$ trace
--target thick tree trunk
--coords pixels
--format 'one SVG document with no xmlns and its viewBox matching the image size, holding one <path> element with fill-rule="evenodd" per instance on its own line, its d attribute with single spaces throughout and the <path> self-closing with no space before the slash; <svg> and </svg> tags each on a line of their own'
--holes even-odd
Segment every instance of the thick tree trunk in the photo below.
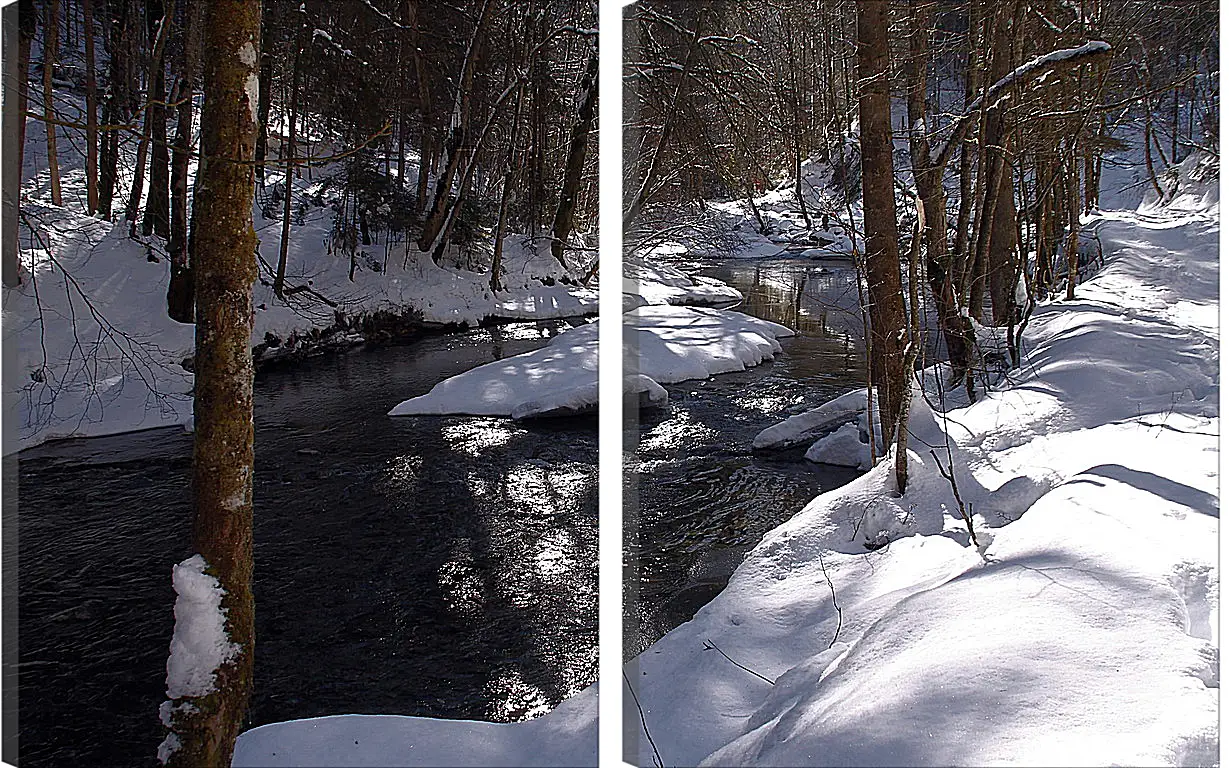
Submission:
<svg viewBox="0 0 1229 768">
<path fill-rule="evenodd" d="M 880 414 L 880 431 L 886 446 L 894 434 L 903 404 L 904 354 L 907 336 L 897 243 L 889 85 L 888 4 L 877 0 L 857 0 L 857 49 L 860 90 L 858 109 L 861 131 L 861 157 L 864 217 L 866 231 L 866 267 L 870 309 L 871 378 L 878 391 Z"/>
<path fill-rule="evenodd" d="M 45 120 L 44 124 L 47 147 L 47 153 L 50 181 L 50 192 L 52 205 L 63 206 L 61 182 L 58 163 L 57 140 L 57 131 L 54 121 L 54 93 L 52 81 L 58 49 L 58 32 L 59 0 L 51 0 L 46 7 L 46 18 L 44 28 L 43 55 L 43 91 Z"/>
<path fill-rule="evenodd" d="M 210 224 L 196 233 L 196 326 L 193 481 L 195 510 L 194 545 L 223 589 L 226 638 L 239 649 L 217 669 L 213 693 L 184 699 L 192 708 L 175 707 L 171 725 L 179 745 L 166 762 L 175 766 L 229 766 L 251 693 L 254 638 L 254 606 L 252 592 L 253 365 L 250 344 L 253 312 L 251 288 L 257 276 L 255 253 L 258 244 L 252 218 L 258 104 L 250 102 L 249 81 L 257 81 L 260 11 L 260 0 L 211 0 L 208 13 L 204 82 L 206 101 L 202 116 L 202 152 L 208 160 L 197 201 L 201 217 Z"/>
<path fill-rule="evenodd" d="M 551 246 L 552 254 L 565 267 L 564 247 L 571 232 L 589 135 L 596 117 L 598 58 L 595 51 L 589 58 L 581 84 L 581 91 L 584 95 L 579 108 L 577 121 L 572 128 L 563 183 L 560 193 L 558 206 L 554 220 L 554 235 Z"/>
</svg>

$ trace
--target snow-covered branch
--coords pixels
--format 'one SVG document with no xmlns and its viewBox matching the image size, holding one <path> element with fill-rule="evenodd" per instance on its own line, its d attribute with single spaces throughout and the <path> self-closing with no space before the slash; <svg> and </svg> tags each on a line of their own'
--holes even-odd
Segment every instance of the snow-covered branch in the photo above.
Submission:
<svg viewBox="0 0 1229 768">
<path fill-rule="evenodd" d="M 983 103 L 993 103 L 1007 88 L 1065 64 L 1110 53 L 1111 47 L 1108 42 L 1094 40 L 1077 47 L 1057 50 L 1037 57 L 1020 66 L 997 81 L 983 94 L 969 104 L 963 115 L 957 119 L 947 140 L 938 147 L 931 157 L 932 166 L 941 167 L 945 165 L 980 111 Z"/>
</svg>

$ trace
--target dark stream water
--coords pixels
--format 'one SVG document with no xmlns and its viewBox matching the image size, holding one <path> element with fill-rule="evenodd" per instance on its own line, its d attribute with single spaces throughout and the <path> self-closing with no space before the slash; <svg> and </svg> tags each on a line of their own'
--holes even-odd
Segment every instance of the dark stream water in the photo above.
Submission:
<svg viewBox="0 0 1229 768">
<path fill-rule="evenodd" d="M 596 679 L 597 430 L 593 417 L 519 424 L 502 419 L 463 417 L 389 418 L 388 408 L 465 369 L 540 346 L 560 326 L 521 324 L 426 338 L 411 344 L 310 361 L 296 368 L 262 373 L 256 387 L 255 594 L 257 609 L 256 683 L 250 725 L 337 713 L 389 713 L 510 721 L 537 715 Z M 19 454 L 18 547 L 19 747 L 22 766 L 151 766 L 162 734 L 156 710 L 164 697 L 165 663 L 173 623 L 171 565 L 190 555 L 190 436 L 170 429 L 50 444 Z"/>
<path fill-rule="evenodd" d="M 722 589 L 743 556 L 764 534 L 792 516 L 816 495 L 855 478 L 856 470 L 813 464 L 802 459 L 805 448 L 754 454 L 751 440 L 761 430 L 794 413 L 815 406 L 860 384 L 863 374 L 857 288 L 848 262 L 773 259 L 693 261 L 678 265 L 686 270 L 718 278 L 740 289 L 746 298 L 737 310 L 795 328 L 799 335 L 782 341 L 783 351 L 774 360 L 746 371 L 670 386 L 669 408 L 642 410 L 625 428 L 625 657 L 633 656 L 686 620 Z"/>
</svg>

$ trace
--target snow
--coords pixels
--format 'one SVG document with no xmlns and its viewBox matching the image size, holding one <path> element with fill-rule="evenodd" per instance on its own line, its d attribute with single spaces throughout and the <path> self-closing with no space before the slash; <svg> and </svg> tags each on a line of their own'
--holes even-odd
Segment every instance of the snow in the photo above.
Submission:
<svg viewBox="0 0 1229 768">
<path fill-rule="evenodd" d="M 240 649 L 229 640 L 225 630 L 225 611 L 220 607 L 224 592 L 217 579 L 206 572 L 206 560 L 198 553 L 173 567 L 173 585 L 177 596 L 174 610 L 176 619 L 167 666 L 167 694 L 170 699 L 202 696 L 212 692 L 216 670 L 235 655 Z"/>
<path fill-rule="evenodd" d="M 911 405 L 908 488 L 897 495 L 892 454 L 854 482 L 820 496 L 755 546 L 717 598 L 626 666 L 665 765 L 1209 765 L 1218 761 L 1218 438 L 1219 434 L 1218 223 L 1213 197 L 1195 190 L 1176 206 L 1101 212 L 1087 221 L 1105 244 L 1106 266 L 1076 289 L 1076 301 L 1041 304 L 1024 332 L 1024 364 L 975 403 L 948 402 L 946 414 L 917 388 Z M 866 391 L 860 390 L 768 429 L 755 440 L 757 448 L 830 440 L 823 454 L 833 458 L 851 446 L 865 417 Z M 639 764 L 653 763 L 655 749 L 641 736 Z M 954 464 L 959 503 L 945 474 Z M 979 541 L 973 547 L 961 502 Z"/>
<path fill-rule="evenodd" d="M 690 276 L 675 268 L 662 264 L 651 264 L 643 260 L 629 258 L 624 261 L 623 272 L 624 276 L 623 291 L 625 295 L 640 297 L 643 304 L 655 304 L 721 306 L 737 304 L 743 300 L 742 294 L 737 290 L 716 279 L 699 276 Z"/>
<path fill-rule="evenodd" d="M 496 723 L 385 715 L 342 715 L 267 725 L 244 732 L 237 741 L 232 762 L 233 768 L 292 766 L 306 768 L 313 766 L 518 766 L 573 766 L 597 765 L 597 684 L 567 699 L 549 713 L 537 719 L 516 723 Z"/>
<path fill-rule="evenodd" d="M 429 393 L 398 403 L 388 415 L 463 414 L 523 418 L 587 412 L 597 405 L 598 334 L 596 324 L 588 324 L 559 333 L 543 348 L 475 368 L 440 382 Z M 745 369 L 765 361 L 781 350 L 777 337 L 793 335 L 789 328 L 733 311 L 709 308 L 658 305 L 641 307 L 626 313 L 625 349 L 638 355 L 639 370 L 624 373 L 624 395 L 639 395 L 645 405 L 664 403 L 667 395 L 663 385 Z"/>
<path fill-rule="evenodd" d="M 821 438 L 812 444 L 805 453 L 805 458 L 813 462 L 869 469 L 870 465 L 869 439 L 863 441 L 863 436 L 869 434 L 854 424 L 845 424 L 832 433 Z"/>
</svg>

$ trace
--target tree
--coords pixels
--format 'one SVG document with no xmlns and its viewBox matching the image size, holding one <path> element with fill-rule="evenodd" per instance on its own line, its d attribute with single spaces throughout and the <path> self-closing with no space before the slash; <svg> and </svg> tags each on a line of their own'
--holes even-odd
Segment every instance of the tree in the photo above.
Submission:
<svg viewBox="0 0 1229 768">
<path fill-rule="evenodd" d="M 888 4 L 877 0 L 857 0 L 857 46 L 859 90 L 858 110 L 861 135 L 862 190 L 865 228 L 865 267 L 870 306 L 871 380 L 877 389 L 881 432 L 885 446 L 889 445 L 908 403 L 903 398 L 905 387 L 905 350 L 908 337 L 898 255 L 890 105 L 890 74 L 888 32 Z M 905 484 L 898 478 L 899 491 L 903 493 Z"/>
<path fill-rule="evenodd" d="M 167 762 L 177 766 L 228 766 L 251 692 L 254 639 L 254 605 L 251 588 L 252 563 L 253 365 L 250 344 L 253 314 L 252 287 L 257 275 L 255 256 L 257 243 L 252 216 L 257 126 L 257 92 L 261 10 L 259 0 L 212 0 L 208 9 L 202 126 L 203 180 L 196 201 L 201 219 L 210 223 L 196 232 L 195 279 L 196 326 L 193 479 L 195 513 L 194 546 L 224 590 L 225 632 L 239 651 L 217 669 L 213 693 L 191 698 L 192 708 L 176 707 L 171 726 L 180 743 Z"/>
<path fill-rule="evenodd" d="M 571 232 L 576 204 L 581 181 L 587 143 L 596 115 L 598 64 L 596 51 L 589 57 L 581 87 L 583 96 L 580 102 L 577 118 L 572 130 L 564 175 L 564 180 L 554 221 L 554 235 L 551 248 L 555 258 L 564 264 L 564 246 Z"/>
<path fill-rule="evenodd" d="M 180 77 L 176 90 L 177 102 L 176 134 L 172 148 L 171 168 L 170 235 L 167 246 L 171 272 L 167 295 L 168 315 L 179 322 L 192 323 L 194 314 L 193 288 L 189 242 L 188 174 L 190 157 L 193 143 L 193 95 L 200 67 L 201 25 L 204 8 L 198 3 L 190 3 L 186 9 L 178 66 Z"/>
<path fill-rule="evenodd" d="M 46 139 L 49 171 L 51 200 L 54 205 L 63 205 L 61 182 L 58 163 L 56 122 L 54 110 L 54 96 L 52 81 L 58 50 L 58 32 L 59 0 L 50 0 L 45 9 L 46 16 L 43 45 L 43 90 Z"/>
</svg>

